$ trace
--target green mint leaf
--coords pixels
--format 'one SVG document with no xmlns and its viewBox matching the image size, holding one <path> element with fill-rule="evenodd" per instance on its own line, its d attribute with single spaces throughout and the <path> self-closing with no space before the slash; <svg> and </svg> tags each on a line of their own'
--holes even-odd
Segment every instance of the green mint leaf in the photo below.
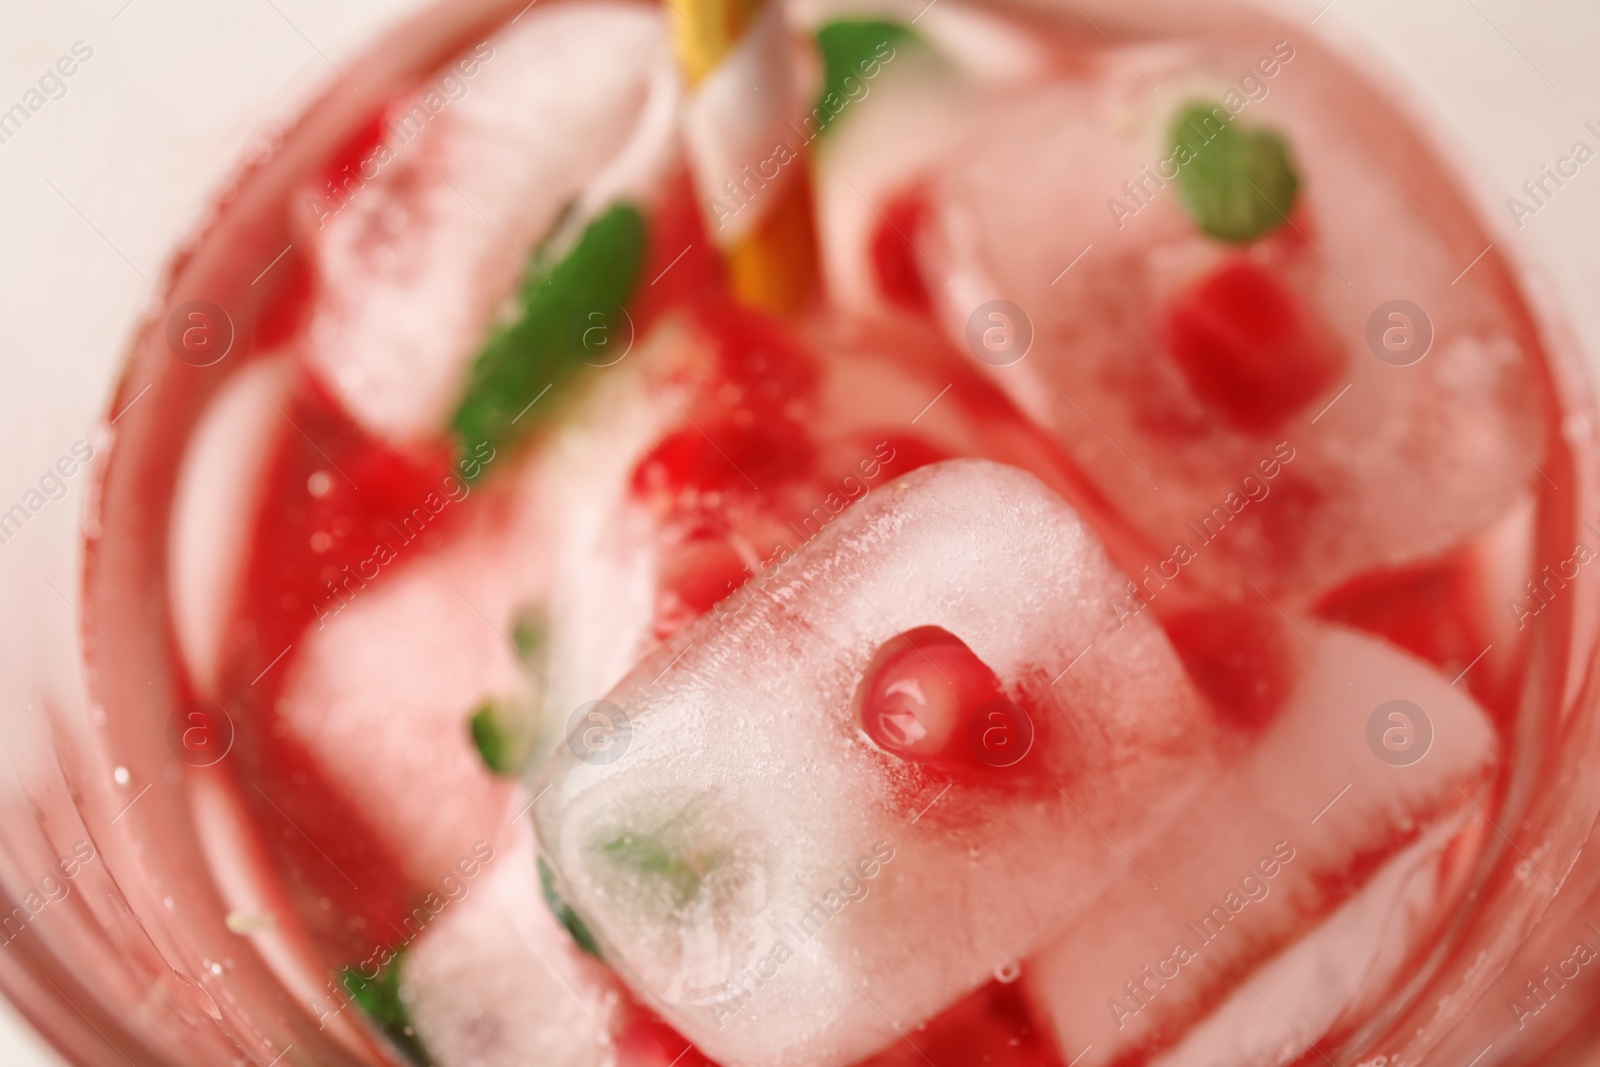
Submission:
<svg viewBox="0 0 1600 1067">
<path fill-rule="evenodd" d="M 1284 137 L 1269 129 L 1243 129 L 1223 106 L 1197 102 L 1182 109 L 1172 128 L 1172 141 L 1178 168 L 1179 197 L 1186 211 L 1203 232 L 1227 243 L 1244 244 L 1268 233 L 1284 223 L 1291 214 L 1300 183 Z"/>
<path fill-rule="evenodd" d="M 549 264 L 543 251 L 534 258 L 539 269 L 530 269 L 519 298 L 519 313 L 513 321 L 495 327 L 471 369 L 465 391 L 451 421 L 461 446 L 468 450 L 482 442 L 498 444 L 545 419 L 558 392 L 588 366 L 603 366 L 615 361 L 629 342 L 629 328 L 622 311 L 641 271 L 647 231 L 642 213 L 630 204 L 618 204 L 588 224 L 576 244 L 559 263 Z M 538 408 L 528 408 L 538 398 Z"/>
<path fill-rule="evenodd" d="M 354 967 L 346 967 L 341 974 L 341 983 L 350 994 L 352 1000 L 398 1047 L 413 1062 L 422 1066 L 432 1063 L 412 1025 L 408 1010 L 400 994 L 401 970 L 404 954 L 403 949 L 371 979 L 364 979 Z"/>
<path fill-rule="evenodd" d="M 538 655 L 543 646 L 545 638 L 543 620 L 539 614 L 530 609 L 519 614 L 514 622 L 511 636 L 513 643 L 519 654 L 524 660 L 531 661 Z"/>
<path fill-rule="evenodd" d="M 870 84 L 897 55 L 896 46 L 919 39 L 909 25 L 895 21 L 871 20 L 841 20 L 826 23 L 816 32 L 816 41 L 824 66 L 822 86 L 812 112 L 804 119 L 807 129 L 826 130 L 842 114 L 870 93 Z"/>
<path fill-rule="evenodd" d="M 553 873 L 542 857 L 538 862 L 538 866 L 543 897 L 555 916 L 580 948 L 585 952 L 600 959 L 597 942 L 583 921 L 560 897 L 553 886 Z"/>
<path fill-rule="evenodd" d="M 528 749 L 522 738 L 504 722 L 494 702 L 485 702 L 474 711 L 468 721 L 469 731 L 474 745 L 487 768 L 498 776 L 513 777 L 520 773 Z"/>
<path fill-rule="evenodd" d="M 719 857 L 705 851 L 695 842 L 681 839 L 674 826 L 668 826 L 658 835 L 631 833 L 602 844 L 602 852 L 617 865 L 644 877 L 644 881 L 664 891 L 674 909 L 686 907 L 699 895 L 704 879 L 721 865 Z"/>
</svg>

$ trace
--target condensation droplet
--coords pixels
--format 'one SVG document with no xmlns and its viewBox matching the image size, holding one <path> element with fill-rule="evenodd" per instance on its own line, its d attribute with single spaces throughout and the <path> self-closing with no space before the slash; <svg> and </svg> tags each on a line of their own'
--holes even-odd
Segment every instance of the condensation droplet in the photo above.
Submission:
<svg viewBox="0 0 1600 1067">
<path fill-rule="evenodd" d="M 113 772 L 113 777 L 116 783 L 121 786 L 127 786 L 131 779 L 130 773 L 125 766 L 117 766 Z"/>
<path fill-rule="evenodd" d="M 1021 967 L 1019 961 L 1010 961 L 996 968 L 992 975 L 1000 984 L 1010 984 L 1016 981 L 1021 975 Z"/>
</svg>

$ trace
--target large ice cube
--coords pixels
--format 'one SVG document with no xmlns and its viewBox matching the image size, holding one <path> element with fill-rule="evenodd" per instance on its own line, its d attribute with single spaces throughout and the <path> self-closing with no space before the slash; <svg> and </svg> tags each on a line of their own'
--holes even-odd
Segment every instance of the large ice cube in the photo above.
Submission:
<svg viewBox="0 0 1600 1067">
<path fill-rule="evenodd" d="M 1216 753 L 1212 723 L 1161 632 L 1145 618 L 1118 628 L 1101 603 L 1122 580 L 1077 514 L 1029 474 L 987 461 L 938 463 L 881 488 L 844 513 L 757 589 L 739 614 L 701 620 L 632 673 L 609 697 L 611 721 L 628 725 L 592 752 L 577 733 L 551 763 L 534 817 L 563 896 L 596 934 L 605 957 L 641 996 L 715 1060 L 739 1067 L 847 1064 L 877 1051 L 1042 944 L 1127 869 L 1123 856 L 1192 809 Z M 852 695 L 876 648 L 904 631 L 931 624 L 962 638 L 1032 715 L 1037 738 L 1026 775 L 961 777 L 897 759 L 869 743 L 852 713 Z"/>
<path fill-rule="evenodd" d="M 599 2 L 531 9 L 448 71 L 385 114 L 384 147 L 360 161 L 360 178 L 338 175 L 339 192 L 315 184 L 305 192 L 313 210 L 298 216 L 314 255 L 322 288 L 305 355 L 360 424 L 385 438 L 411 440 L 439 433 L 460 395 L 465 373 L 498 309 L 528 269 L 528 257 L 575 201 L 579 216 L 602 206 L 605 198 L 648 196 L 676 150 L 678 84 L 660 14 L 635 4 Z"/>
<path fill-rule="evenodd" d="M 490 869 L 462 900 L 450 902 L 403 957 L 401 995 L 419 1038 L 437 1067 L 514 1067 L 536 1062 L 554 1067 L 602 1067 L 613 1062 L 612 1032 L 619 1019 L 624 996 L 601 964 L 582 953 L 542 899 L 531 834 L 525 827 L 499 851 Z"/>
<path fill-rule="evenodd" d="M 1165 1044 L 1206 1014 L 1249 972 L 1307 931 L 1371 877 L 1383 861 L 1442 821 L 1469 815 L 1496 757 L 1497 741 L 1483 710 L 1426 665 L 1376 639 L 1338 627 L 1299 624 L 1318 651 L 1304 656 L 1304 669 L 1280 717 L 1204 794 L 1191 820 L 1169 836 L 1128 852 L 1146 878 L 1127 878 L 1086 911 L 1082 920 L 1026 965 L 1025 981 L 1070 1058 L 1091 1045 L 1085 1067 L 1120 1062 L 1125 1056 Z"/>
<path fill-rule="evenodd" d="M 1036 334 L 1022 361 L 988 369 L 1016 400 L 1058 434 L 1092 478 L 1169 554 L 1180 543 L 1200 558 L 1189 570 L 1241 589 L 1247 577 L 1269 593 L 1310 594 L 1364 570 L 1426 559 L 1498 518 L 1529 481 L 1542 483 L 1537 337 L 1509 269 L 1447 172 L 1390 104 L 1302 35 L 1259 24 L 1208 28 L 1203 43 L 1130 45 L 1074 78 L 995 100 L 976 133 L 930 170 L 930 221 L 914 240 L 929 261 L 927 279 L 952 337 L 967 337 L 979 305 L 1001 297 L 1022 307 Z M 1258 264 L 1319 321 L 1343 363 L 1318 391 L 1276 427 L 1241 428 L 1209 405 L 1165 346 L 1162 319 L 1175 297 L 1230 258 Z M 1173 122 L 1196 99 L 1243 102 L 1231 125 L 1247 132 L 1271 127 L 1286 136 L 1302 184 L 1291 221 L 1246 251 L 1203 236 L 1184 212 L 1170 166 Z M 1403 339 L 1406 323 L 1379 310 L 1399 299 L 1421 308 L 1432 329 L 1431 350 L 1405 367 L 1378 358 L 1370 337 Z M 1418 346 L 1427 324 L 1413 312 L 1409 321 Z"/>
<path fill-rule="evenodd" d="M 278 706 L 282 721 L 331 781 L 337 782 L 418 884 L 435 884 L 477 840 L 496 841 L 506 830 L 506 810 L 513 800 L 509 785 L 489 775 L 468 734 L 467 718 L 481 702 L 525 691 L 534 683 L 506 635 L 524 589 L 504 580 L 510 538 L 480 522 L 442 550 L 389 564 L 400 570 L 371 589 L 361 590 L 325 624 L 309 628 L 295 651 L 292 672 Z M 422 554 L 429 550 L 414 545 L 400 551 Z"/>
<path fill-rule="evenodd" d="M 1472 812 L 1466 810 L 1436 826 L 1385 865 L 1367 884 L 1309 933 L 1255 972 L 1175 1046 L 1151 1061 L 1157 1067 L 1267 1067 L 1296 1062 L 1329 1037 L 1338 1038 L 1341 1027 L 1359 1026 L 1363 1009 L 1373 1008 L 1393 988 L 1404 966 L 1416 965 L 1429 948 L 1429 939 L 1448 915 L 1438 905 L 1462 869 L 1452 845 Z"/>
</svg>

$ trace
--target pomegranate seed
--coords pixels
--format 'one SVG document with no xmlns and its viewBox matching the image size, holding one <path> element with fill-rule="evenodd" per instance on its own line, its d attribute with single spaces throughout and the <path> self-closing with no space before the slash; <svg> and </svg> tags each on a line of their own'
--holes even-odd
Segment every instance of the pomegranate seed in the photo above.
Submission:
<svg viewBox="0 0 1600 1067">
<path fill-rule="evenodd" d="M 932 302 L 923 275 L 923 260 L 915 245 L 917 235 L 926 222 L 928 205 L 921 191 L 916 189 L 900 192 L 886 205 L 883 215 L 870 240 L 869 255 L 880 291 L 890 303 L 918 313 L 932 313 Z"/>
<path fill-rule="evenodd" d="M 1034 744 L 1033 718 L 1006 697 L 995 673 L 959 638 L 945 630 L 932 626 L 915 628 L 884 643 L 870 663 L 857 694 L 857 713 L 863 729 L 882 749 L 908 760 L 970 770 L 1013 767 L 1024 760 Z"/>
<path fill-rule="evenodd" d="M 674 497 L 686 491 L 742 495 L 768 490 L 803 478 L 812 468 L 813 448 L 808 434 L 798 425 L 785 419 L 771 419 L 748 426 L 729 421 L 703 426 L 687 426 L 666 436 L 638 463 L 633 476 L 633 492 L 643 497 L 659 493 Z"/>
<path fill-rule="evenodd" d="M 1248 431 L 1268 431 L 1282 424 L 1332 383 L 1343 365 L 1343 355 L 1327 329 L 1295 294 L 1246 257 L 1233 257 L 1176 297 L 1168 307 L 1162 325 L 1162 340 L 1199 398 L 1237 426 Z"/>
<path fill-rule="evenodd" d="M 1164 620 L 1168 636 L 1197 686 L 1206 695 L 1221 718 L 1247 731 L 1258 731 L 1274 720 L 1288 697 L 1296 667 L 1293 645 L 1289 644 L 1282 620 L 1269 608 L 1226 603 L 1179 614 Z"/>
</svg>

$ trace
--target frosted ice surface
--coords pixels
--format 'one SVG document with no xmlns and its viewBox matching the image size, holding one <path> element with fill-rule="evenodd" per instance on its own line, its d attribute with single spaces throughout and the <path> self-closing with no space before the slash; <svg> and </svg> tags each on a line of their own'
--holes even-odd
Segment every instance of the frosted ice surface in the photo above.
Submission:
<svg viewBox="0 0 1600 1067">
<path fill-rule="evenodd" d="M 1321 315 L 1344 353 L 1345 367 L 1327 387 L 1274 432 L 1244 433 L 1205 408 L 1158 337 L 1167 300 L 1237 250 L 1201 235 L 1181 209 L 1177 182 L 1160 180 L 1174 117 L 1192 99 L 1220 100 L 1259 59 L 1272 54 L 1273 40 L 1255 30 L 1233 45 L 1148 46 L 1132 58 L 1158 89 L 1112 54 L 1091 74 L 995 101 L 975 133 L 932 169 L 934 220 L 917 245 L 938 267 L 926 275 L 952 337 L 964 337 L 970 315 L 983 301 L 1005 297 L 1024 308 L 1037 333 L 1026 358 L 990 371 L 1021 406 L 1053 428 L 1092 477 L 1165 551 L 1182 541 L 1202 556 L 1195 569 L 1238 589 L 1246 576 L 1268 591 L 1310 596 L 1364 569 L 1426 559 L 1479 530 L 1506 510 L 1522 486 L 1538 479 L 1544 441 L 1536 401 L 1535 351 L 1522 304 L 1496 251 L 1466 269 L 1491 243 L 1442 170 L 1384 102 L 1310 48 L 1300 47 L 1232 121 L 1244 130 L 1272 127 L 1287 137 L 1303 184 L 1293 220 L 1247 253 Z M 1430 351 L 1410 367 L 1382 362 L 1368 345 L 1369 322 L 1382 304 L 1405 299 L 1422 308 L 1435 331 Z M 1295 457 L 1270 479 L 1258 467 L 1281 441 Z M 1220 536 L 1198 529 L 1211 516 Z"/>
<path fill-rule="evenodd" d="M 359 423 L 383 436 L 411 440 L 438 432 L 460 395 L 464 374 L 497 310 L 529 268 L 527 256 L 548 235 L 564 209 L 590 185 L 633 196 L 675 151 L 673 107 L 655 98 L 676 93 L 676 80 L 657 76 L 671 62 L 660 15 L 637 5 L 605 2 L 534 9 L 491 39 L 472 76 L 451 72 L 450 88 L 430 83 L 399 104 L 385 130 L 390 157 L 369 181 L 338 198 L 319 185 L 305 193 L 338 213 L 309 212 L 303 219 L 322 288 L 305 355 Z"/>
<path fill-rule="evenodd" d="M 506 637 L 518 592 L 502 578 L 506 539 L 474 530 L 436 554 L 390 564 L 404 569 L 371 588 L 355 590 L 347 604 L 321 626 L 313 624 L 302 638 L 278 709 L 289 729 L 366 817 L 378 835 L 401 859 L 408 874 L 423 884 L 435 883 L 477 839 L 495 841 L 504 830 L 510 787 L 487 774 L 470 738 L 466 720 L 480 702 L 527 688 L 525 670 Z M 427 551 L 414 545 L 401 552 Z"/>
<path fill-rule="evenodd" d="M 419 1038 L 438 1067 L 521 1067 L 532 1062 L 554 1067 L 601 1067 L 614 1061 L 610 1033 L 619 1013 L 620 992 L 602 965 L 582 953 L 542 900 L 531 832 L 524 823 L 516 837 L 500 849 L 490 865 L 459 901 L 447 902 L 403 958 L 401 994 Z"/>
<path fill-rule="evenodd" d="M 1219 984 L 1273 956 L 1369 878 L 1377 864 L 1440 820 L 1472 813 L 1469 802 L 1495 760 L 1498 742 L 1482 709 L 1430 667 L 1380 641 L 1340 627 L 1299 623 L 1315 646 L 1280 718 L 1248 749 L 1232 757 L 1202 795 L 1190 819 L 1169 836 L 1125 850 L 1139 870 L 1086 910 L 1081 921 L 1025 966 L 1028 993 L 1052 1021 L 1062 1049 L 1094 1046 L 1084 1065 L 1106 1064 L 1192 1023 L 1220 995 Z"/>
<path fill-rule="evenodd" d="M 1450 871 L 1448 843 L 1460 830 L 1470 810 L 1440 824 L 1387 863 L 1359 892 L 1293 945 L 1256 971 L 1174 1048 L 1152 1060 L 1153 1067 L 1265 1067 L 1294 1062 L 1363 1009 L 1373 1007 L 1400 978 L 1401 969 L 1425 952 L 1444 915 L 1437 906 Z"/>
<path fill-rule="evenodd" d="M 632 719 L 628 750 L 612 763 L 586 763 L 581 744 L 558 752 L 546 775 L 549 792 L 535 810 L 541 841 L 566 898 L 600 940 L 606 958 L 642 997 L 715 1060 L 738 1067 L 847 1064 L 873 1053 L 1040 945 L 1125 870 L 1101 834 L 1134 848 L 1189 809 L 1216 748 L 1208 719 L 1163 635 L 1145 619 L 1117 630 L 1102 601 L 1121 579 L 1081 519 L 1031 475 L 992 463 L 963 459 L 926 467 L 856 503 L 757 591 L 746 609 L 731 618 L 705 617 L 634 672 L 608 697 Z M 1043 776 L 1030 783 L 960 779 L 901 761 L 873 747 L 853 719 L 851 697 L 874 650 L 903 630 L 938 625 L 962 638 L 1035 715 Z"/>
</svg>

